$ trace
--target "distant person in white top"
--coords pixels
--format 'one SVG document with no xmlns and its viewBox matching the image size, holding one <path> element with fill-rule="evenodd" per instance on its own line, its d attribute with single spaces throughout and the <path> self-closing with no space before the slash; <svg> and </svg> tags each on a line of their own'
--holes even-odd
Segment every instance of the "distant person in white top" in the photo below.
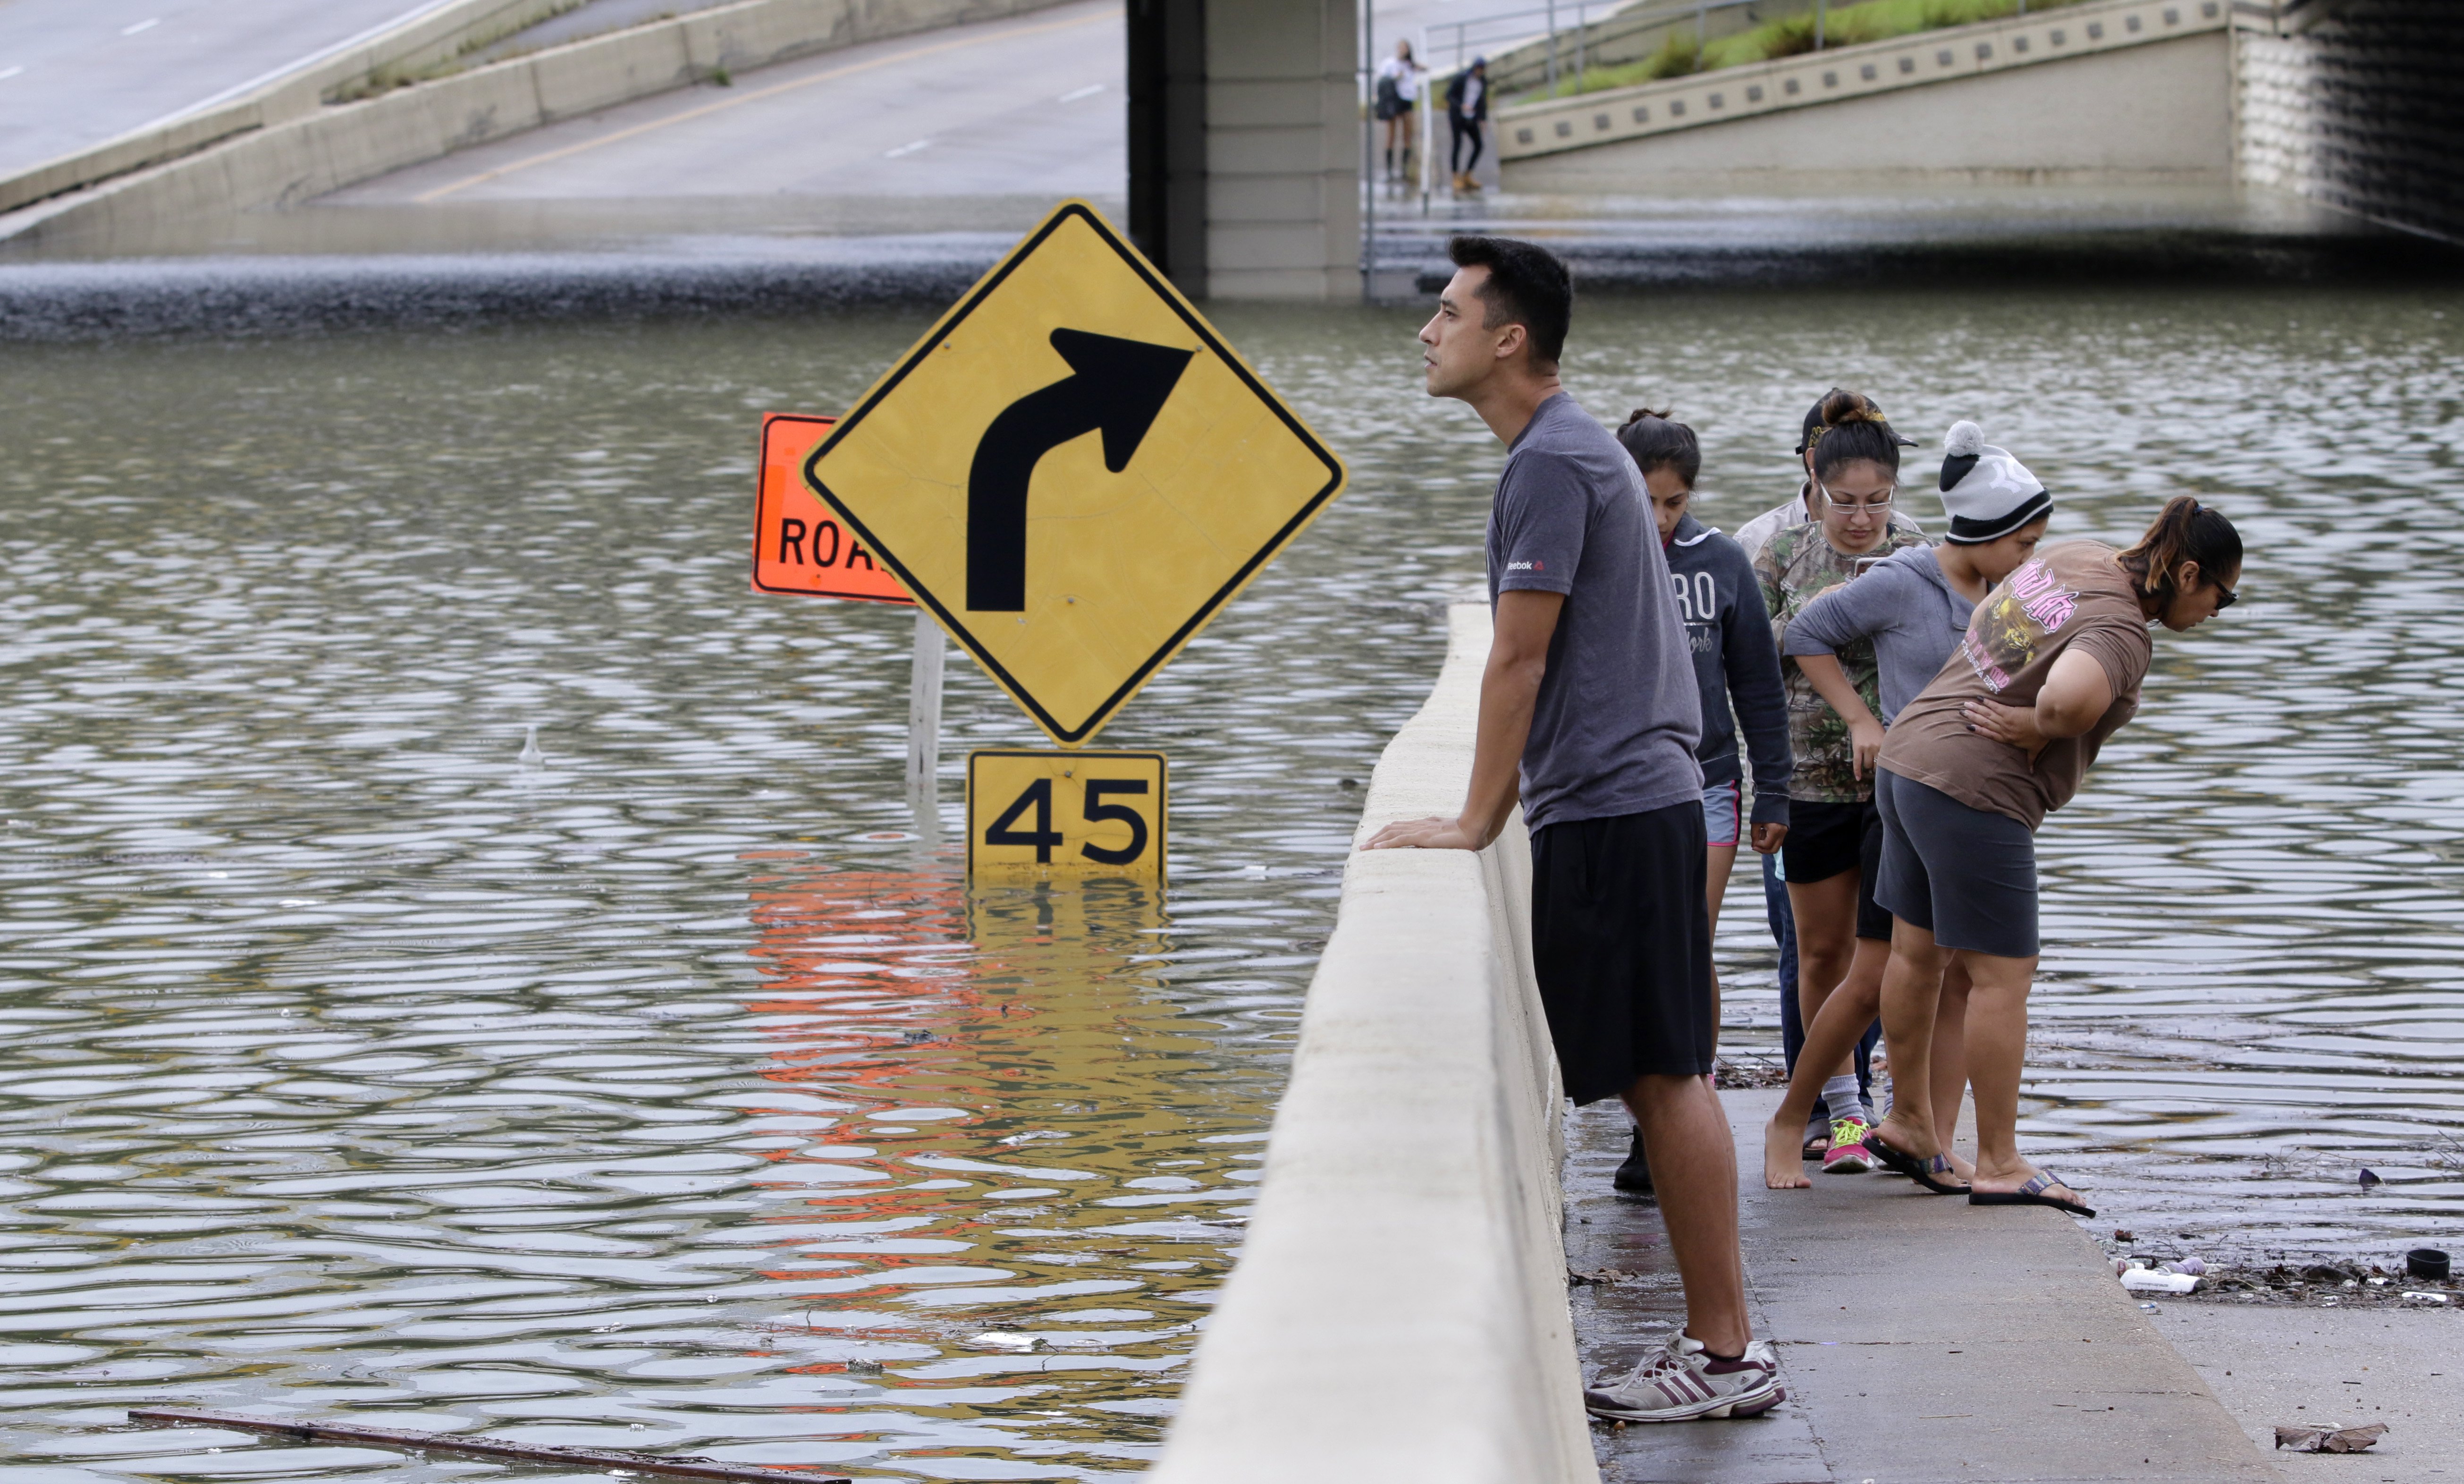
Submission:
<svg viewBox="0 0 2464 1484">
<path fill-rule="evenodd" d="M 1396 54 L 1377 67 L 1374 91 L 1375 114 L 1385 125 L 1384 170 L 1387 181 L 1410 180 L 1413 169 L 1413 126 L 1423 69 L 1415 59 L 1408 40 L 1397 40 Z"/>
</svg>

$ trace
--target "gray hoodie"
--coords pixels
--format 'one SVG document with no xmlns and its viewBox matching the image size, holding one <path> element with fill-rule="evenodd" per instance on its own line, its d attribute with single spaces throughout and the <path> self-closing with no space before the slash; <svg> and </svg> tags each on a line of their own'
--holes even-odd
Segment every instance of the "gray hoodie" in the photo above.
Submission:
<svg viewBox="0 0 2464 1484">
<path fill-rule="evenodd" d="M 1969 626 L 1973 604 L 1950 589 L 1931 547 L 1911 547 L 1900 550 L 1857 578 L 1821 594 L 1797 614 L 1787 628 L 1782 651 L 1789 656 L 1831 654 L 1859 639 L 1870 639 L 1874 645 L 1882 722 L 1885 726 L 1941 672 Z"/>
</svg>

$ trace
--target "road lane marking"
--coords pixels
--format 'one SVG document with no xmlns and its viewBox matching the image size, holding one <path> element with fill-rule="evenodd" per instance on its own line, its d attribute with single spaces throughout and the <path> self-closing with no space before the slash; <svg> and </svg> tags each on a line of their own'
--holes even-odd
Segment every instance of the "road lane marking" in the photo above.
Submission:
<svg viewBox="0 0 2464 1484">
<path fill-rule="evenodd" d="M 1110 11 L 1068 21 L 1031 26 L 922 47 L 819 73 L 810 76 L 764 88 L 510 163 L 430 190 L 413 198 L 413 204 L 428 204 L 473 186 L 482 185 L 537 165 L 555 162 L 664 128 L 824 82 L 901 62 L 995 42 L 1115 20 L 1118 13 Z"/>
<path fill-rule="evenodd" d="M 450 4 L 452 0 L 423 0 L 419 5 L 383 23 L 179 110 L 146 126 L 153 127 L 207 110 L 256 90 L 262 86 L 386 34 Z"/>
</svg>

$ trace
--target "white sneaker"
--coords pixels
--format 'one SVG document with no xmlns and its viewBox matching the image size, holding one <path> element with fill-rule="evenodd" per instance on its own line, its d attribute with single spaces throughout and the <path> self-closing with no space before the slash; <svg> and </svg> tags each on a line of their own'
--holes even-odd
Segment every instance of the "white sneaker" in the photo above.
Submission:
<svg viewBox="0 0 2464 1484">
<path fill-rule="evenodd" d="M 1750 1342 L 1742 1358 L 1728 1363 L 1713 1359 L 1703 1344 L 1680 1329 L 1673 1332 L 1663 1348 L 1643 1360 L 1629 1376 L 1614 1385 L 1598 1382 L 1585 1391 L 1585 1408 L 1595 1416 L 1628 1422 L 1669 1422 L 1706 1418 L 1740 1418 L 1757 1415 L 1784 1401 L 1787 1393 L 1777 1381 L 1775 1354 L 1767 1341 Z"/>
</svg>

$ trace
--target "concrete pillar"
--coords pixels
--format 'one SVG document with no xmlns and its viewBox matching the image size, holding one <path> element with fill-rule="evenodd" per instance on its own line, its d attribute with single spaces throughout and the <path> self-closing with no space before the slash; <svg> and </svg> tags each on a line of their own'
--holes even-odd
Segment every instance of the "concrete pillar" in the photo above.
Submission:
<svg viewBox="0 0 2464 1484">
<path fill-rule="evenodd" d="M 1133 237 L 1186 293 L 1213 297 L 1318 301 L 1359 295 L 1359 108 L 1356 77 L 1358 0 L 1130 0 L 1131 228 Z"/>
<path fill-rule="evenodd" d="M 1133 242 L 1185 294 L 1198 298 L 1207 295 L 1206 262 L 1205 0 L 1128 0 L 1129 232 Z"/>
</svg>

